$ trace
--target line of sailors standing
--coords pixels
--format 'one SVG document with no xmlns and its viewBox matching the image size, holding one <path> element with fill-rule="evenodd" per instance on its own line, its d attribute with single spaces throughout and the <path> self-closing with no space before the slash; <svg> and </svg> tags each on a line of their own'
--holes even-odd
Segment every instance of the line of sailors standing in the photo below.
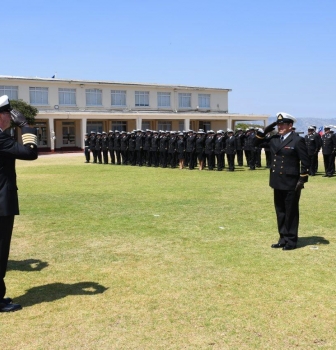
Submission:
<svg viewBox="0 0 336 350">
<path fill-rule="evenodd" d="M 178 166 L 181 170 L 185 167 L 192 169 L 198 166 L 199 170 L 203 170 L 207 166 L 209 171 L 217 168 L 218 171 L 222 171 L 225 167 L 225 153 L 228 165 L 228 171 L 235 171 L 235 158 L 237 154 L 237 161 L 239 166 L 243 166 L 243 151 L 245 151 L 246 160 L 251 169 L 255 169 L 256 166 L 261 166 L 261 149 L 260 147 L 259 157 L 255 156 L 255 148 L 253 145 L 253 139 L 255 136 L 254 128 L 252 127 L 244 133 L 242 129 L 237 129 L 236 134 L 229 128 L 225 133 L 222 129 L 215 132 L 212 129 L 207 132 L 201 129 L 197 131 L 190 130 L 185 132 L 166 131 L 136 130 L 129 132 L 115 130 L 101 133 L 92 131 L 90 135 L 85 134 L 85 152 L 86 162 L 90 163 L 90 152 L 93 157 L 93 163 L 108 164 L 110 159 L 110 164 L 115 164 L 162 167 L 165 168 L 169 166 L 173 168 Z"/>
<path fill-rule="evenodd" d="M 156 167 L 187 168 L 191 170 L 197 167 L 201 171 L 207 166 L 208 170 L 215 170 L 222 171 L 225 167 L 225 153 L 229 171 L 235 171 L 235 159 L 238 166 L 243 166 L 244 155 L 248 166 L 251 171 L 261 167 L 261 152 L 264 147 L 267 168 L 271 167 L 271 158 L 267 143 L 254 147 L 254 140 L 257 129 L 251 126 L 245 132 L 240 128 L 236 129 L 235 133 L 230 129 L 216 131 L 210 130 L 206 132 L 201 129 L 197 131 L 190 130 L 182 132 L 168 131 L 134 130 L 130 132 L 115 130 L 101 133 L 93 131 L 89 134 L 85 134 L 85 160 L 89 164 L 92 153 L 93 163 L 140 166 Z M 316 131 L 316 126 L 310 126 L 305 139 L 311 163 L 310 175 L 314 176 L 317 172 L 318 162 L 318 153 L 322 147 L 326 176 L 332 176 L 335 171 L 335 158 L 336 138 L 330 131 L 330 127 L 325 126 L 325 134 L 321 137 Z"/>
</svg>

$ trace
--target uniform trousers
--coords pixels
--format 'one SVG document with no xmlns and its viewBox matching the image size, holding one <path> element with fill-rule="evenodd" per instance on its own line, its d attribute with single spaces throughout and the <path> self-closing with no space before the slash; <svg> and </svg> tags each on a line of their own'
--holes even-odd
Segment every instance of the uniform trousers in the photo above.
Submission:
<svg viewBox="0 0 336 350">
<path fill-rule="evenodd" d="M 324 165 L 325 169 L 325 174 L 329 176 L 332 176 L 334 171 L 333 168 L 333 161 L 334 163 L 333 155 L 331 154 L 323 154 Z"/>
<path fill-rule="evenodd" d="M 88 147 L 89 146 L 85 146 L 84 152 L 86 161 L 89 162 L 90 162 L 90 151 Z"/>
<path fill-rule="evenodd" d="M 278 231 L 280 236 L 278 244 L 285 244 L 289 246 L 296 247 L 297 242 L 298 238 L 299 216 L 299 201 L 301 193 L 301 190 L 296 191 L 294 190 L 282 190 L 274 189 L 274 203 L 277 219 Z"/>
<path fill-rule="evenodd" d="M 6 288 L 4 280 L 6 274 L 8 258 L 9 257 L 10 245 L 12 233 L 14 222 L 14 215 L 9 216 L 1 216 L 0 219 L 0 299 L 3 299 L 6 293 Z"/>
</svg>

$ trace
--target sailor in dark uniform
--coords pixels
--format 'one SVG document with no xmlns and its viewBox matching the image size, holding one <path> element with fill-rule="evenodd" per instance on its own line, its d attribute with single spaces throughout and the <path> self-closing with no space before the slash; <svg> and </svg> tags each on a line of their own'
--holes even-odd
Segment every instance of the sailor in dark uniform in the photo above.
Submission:
<svg viewBox="0 0 336 350">
<path fill-rule="evenodd" d="M 205 140 L 205 155 L 207 160 L 208 166 L 208 170 L 213 170 L 213 169 L 215 165 L 214 142 L 215 144 L 215 135 L 213 130 L 209 130 L 207 133 L 207 136 Z"/>
<path fill-rule="evenodd" d="M 122 131 L 121 133 L 120 148 L 121 155 L 122 161 L 122 165 L 127 165 L 128 163 L 128 142 L 129 136 L 128 136 L 126 131 Z"/>
<path fill-rule="evenodd" d="M 176 167 L 177 159 L 177 153 L 176 149 L 177 139 L 177 135 L 175 131 L 171 131 L 170 136 L 168 143 L 168 149 L 169 161 L 171 168 L 175 168 Z"/>
<path fill-rule="evenodd" d="M 11 312 L 22 309 L 21 305 L 13 303 L 11 298 L 5 298 L 6 290 L 5 278 L 10 250 L 11 238 L 15 219 L 15 215 L 19 215 L 19 210 L 15 164 L 16 159 L 25 160 L 34 160 L 38 158 L 37 145 L 37 132 L 35 128 L 29 127 L 26 119 L 21 112 L 12 109 L 7 95 L 0 96 L 0 313 Z M 21 129 L 22 139 L 22 144 L 17 142 L 5 131 L 11 127 L 11 123 Z M 1 322 L 3 330 L 6 322 L 10 319 L 3 318 Z M 31 197 L 30 202 L 34 203 Z M 3 349 L 6 347 L 3 343 Z M 22 227 L 24 230 L 24 223 Z"/>
<path fill-rule="evenodd" d="M 202 129 L 197 132 L 196 139 L 195 147 L 196 151 L 196 155 L 198 162 L 199 166 L 199 170 L 203 170 L 204 169 L 205 153 L 204 155 L 205 139 L 205 133 Z"/>
<path fill-rule="evenodd" d="M 310 166 L 309 175 L 311 176 L 315 176 L 316 168 L 316 154 L 317 154 L 319 150 L 319 146 L 318 141 L 315 135 L 314 134 L 314 127 L 309 125 L 308 129 L 308 133 L 305 137 L 305 141 L 309 158 L 310 160 Z"/>
<path fill-rule="evenodd" d="M 103 162 L 104 164 L 108 164 L 108 146 L 109 142 L 107 137 L 107 133 L 104 131 L 102 132 L 101 143 L 103 158 Z"/>
<path fill-rule="evenodd" d="M 181 171 L 184 167 L 185 156 L 186 144 L 185 138 L 183 132 L 181 132 L 178 134 L 177 145 L 176 144 L 177 151 L 177 155 L 179 162 L 179 168 Z"/>
<path fill-rule="evenodd" d="M 188 164 L 189 170 L 193 170 L 195 165 L 195 150 L 196 140 L 196 136 L 193 131 L 194 130 L 189 130 L 188 133 L 186 140 L 186 157 L 188 161 Z"/>
<path fill-rule="evenodd" d="M 99 164 L 102 164 L 102 152 L 101 154 L 102 148 L 102 141 L 101 136 L 102 136 L 100 132 L 97 132 L 95 148 L 96 154 L 96 159 L 95 163 L 97 163 L 97 157 L 98 159 Z"/>
<path fill-rule="evenodd" d="M 97 163 L 97 155 L 95 147 L 96 147 L 96 133 L 93 131 L 91 131 L 89 139 L 89 146 L 91 153 L 92 151 L 93 159 L 93 163 Z"/>
<path fill-rule="evenodd" d="M 245 136 L 241 128 L 237 128 L 237 132 L 235 136 L 236 137 L 237 147 L 237 162 L 238 166 L 243 166 L 243 152 Z"/>
<path fill-rule="evenodd" d="M 226 140 L 225 152 L 227 156 L 228 163 L 229 169 L 227 170 L 231 171 L 235 171 L 234 162 L 236 151 L 236 139 L 234 135 L 233 137 L 233 130 L 229 129 L 227 129 L 227 133 L 228 137 Z"/>
<path fill-rule="evenodd" d="M 153 131 L 153 135 L 151 141 L 151 145 L 150 149 L 151 155 L 151 164 L 155 166 L 153 167 L 158 167 L 159 165 L 159 160 L 158 155 L 160 140 L 158 131 Z"/>
<path fill-rule="evenodd" d="M 90 161 L 90 142 L 88 133 L 85 133 L 84 140 L 84 151 L 85 159 L 86 159 L 85 163 L 89 163 Z"/>
<path fill-rule="evenodd" d="M 216 135 L 214 147 L 214 151 L 217 162 L 217 171 L 222 171 L 225 167 L 225 141 L 224 134 L 223 130 L 218 130 Z"/>
<path fill-rule="evenodd" d="M 115 130 L 114 137 L 114 142 L 113 147 L 115 152 L 116 162 L 117 165 L 121 165 L 121 136 L 119 130 Z"/>
<path fill-rule="evenodd" d="M 108 137 L 108 150 L 110 155 L 111 163 L 111 164 L 115 164 L 114 144 L 114 134 L 112 130 L 109 130 Z"/>
<path fill-rule="evenodd" d="M 273 248 L 281 248 L 284 250 L 291 250 L 296 248 L 298 238 L 299 216 L 299 202 L 301 191 L 308 180 L 308 176 L 310 163 L 304 139 L 292 131 L 293 123 L 297 120 L 287 113 L 277 113 L 277 121 L 266 127 L 264 132 L 260 128 L 255 139 L 255 147 L 266 141 L 270 148 L 272 159 L 272 165 L 270 171 L 270 185 L 274 190 L 274 203 L 277 219 L 279 238 L 278 242 L 270 246 Z M 274 130 L 276 124 L 278 127 L 278 134 L 272 136 L 266 140 L 264 135 Z"/>
<path fill-rule="evenodd" d="M 130 136 L 128 141 L 129 159 L 129 163 L 131 166 L 135 166 L 136 164 L 135 149 L 136 137 L 134 129 L 130 134 Z"/>
<path fill-rule="evenodd" d="M 322 176 L 324 177 L 332 177 L 334 172 L 334 156 L 336 152 L 336 142 L 335 135 L 330 132 L 330 126 L 325 126 L 324 129 L 324 133 L 321 138 L 322 142 L 322 150 L 324 165 L 325 171 L 325 175 Z"/>
</svg>

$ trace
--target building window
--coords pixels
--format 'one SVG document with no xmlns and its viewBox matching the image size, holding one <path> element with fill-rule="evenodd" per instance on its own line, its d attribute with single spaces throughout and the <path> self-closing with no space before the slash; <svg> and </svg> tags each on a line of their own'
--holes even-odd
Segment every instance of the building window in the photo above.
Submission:
<svg viewBox="0 0 336 350">
<path fill-rule="evenodd" d="M 0 85 L 0 96 L 5 95 L 7 95 L 10 101 L 11 100 L 18 100 L 18 86 L 6 86 Z"/>
<path fill-rule="evenodd" d="M 198 104 L 199 108 L 210 108 L 210 94 L 199 94 L 198 97 Z"/>
<path fill-rule="evenodd" d="M 29 88 L 30 96 L 30 103 L 33 105 L 48 105 L 48 88 L 36 87 L 31 87 Z"/>
<path fill-rule="evenodd" d="M 191 108 L 191 93 L 180 93 L 178 94 L 179 100 L 179 108 Z"/>
<path fill-rule="evenodd" d="M 100 132 L 100 134 L 103 130 L 103 122 L 92 121 L 88 121 L 87 124 L 87 133 L 89 133 L 89 134 L 93 131 L 97 133 L 98 132 Z"/>
<path fill-rule="evenodd" d="M 158 129 L 160 130 L 167 131 L 171 131 L 172 129 L 172 122 L 170 121 L 159 121 L 158 124 Z"/>
<path fill-rule="evenodd" d="M 122 90 L 111 90 L 111 106 L 126 106 L 126 91 Z"/>
<path fill-rule="evenodd" d="M 59 104 L 62 105 L 76 106 L 76 89 L 60 88 L 59 89 Z"/>
<path fill-rule="evenodd" d="M 149 105 L 149 92 L 147 91 L 135 91 L 135 106 L 140 107 L 150 106 Z"/>
<path fill-rule="evenodd" d="M 170 98 L 171 94 L 168 92 L 159 92 L 157 93 L 158 107 L 170 107 L 171 105 Z"/>
<path fill-rule="evenodd" d="M 86 105 L 89 106 L 102 106 L 102 90 L 98 89 L 86 89 Z"/>
<path fill-rule="evenodd" d="M 111 128 L 112 131 L 118 130 L 119 131 L 127 131 L 127 122 L 125 121 L 112 121 Z"/>
</svg>

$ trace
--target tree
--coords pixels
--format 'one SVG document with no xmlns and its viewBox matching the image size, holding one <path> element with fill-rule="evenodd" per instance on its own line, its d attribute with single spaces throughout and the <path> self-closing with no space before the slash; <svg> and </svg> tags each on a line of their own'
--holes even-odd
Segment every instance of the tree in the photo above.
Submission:
<svg viewBox="0 0 336 350">
<path fill-rule="evenodd" d="M 264 127 L 263 125 L 255 124 L 251 124 L 240 122 L 239 122 L 235 124 L 235 129 L 240 128 L 244 130 L 246 130 L 250 127 L 261 128 L 263 129 Z"/>
<path fill-rule="evenodd" d="M 39 112 L 38 109 L 21 100 L 11 100 L 10 103 L 12 108 L 17 110 L 21 112 L 26 118 L 29 125 L 34 125 L 35 123 L 35 117 L 38 113 Z"/>
</svg>

